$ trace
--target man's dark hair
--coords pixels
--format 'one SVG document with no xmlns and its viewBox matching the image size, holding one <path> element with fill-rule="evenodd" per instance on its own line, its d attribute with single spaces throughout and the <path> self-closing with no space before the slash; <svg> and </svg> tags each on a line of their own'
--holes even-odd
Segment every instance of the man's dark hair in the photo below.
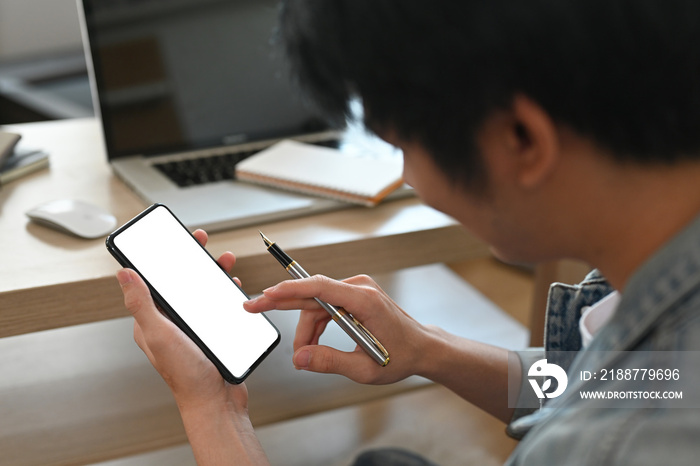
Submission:
<svg viewBox="0 0 700 466">
<path fill-rule="evenodd" d="M 608 150 L 620 161 L 669 162 L 700 155 L 700 0 L 287 0 L 283 6 L 280 32 L 295 75 L 314 100 L 334 119 L 345 118 L 349 112 L 348 101 L 355 96 L 364 102 L 366 127 L 378 132 L 390 129 L 403 139 L 422 142 L 445 173 L 466 186 L 478 186 L 483 169 L 475 150 L 474 133 L 492 111 L 509 107 L 516 92 L 524 94 L 542 106 L 557 123 L 564 124 Z"/>
</svg>

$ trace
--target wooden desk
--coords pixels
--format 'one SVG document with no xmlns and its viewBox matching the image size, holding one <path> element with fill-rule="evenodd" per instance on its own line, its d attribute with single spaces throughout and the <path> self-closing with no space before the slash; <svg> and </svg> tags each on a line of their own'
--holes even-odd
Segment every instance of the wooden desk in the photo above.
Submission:
<svg viewBox="0 0 700 466">
<path fill-rule="evenodd" d="M 93 202 L 114 212 L 121 224 L 142 210 L 146 205 L 113 176 L 107 164 L 97 123 L 92 118 L 15 126 L 29 144 L 44 148 L 51 154 L 51 168 L 6 186 L 0 191 L 0 338 L 0 365 L 3 369 L 0 387 L 0 464 L 83 464 L 184 442 L 184 433 L 170 392 L 131 340 L 132 321 L 127 318 L 114 274 L 118 266 L 106 251 L 102 240 L 80 240 L 29 222 L 23 213 L 41 202 L 63 198 L 75 198 Z M 430 263 L 461 260 L 488 252 L 450 218 L 422 205 L 417 199 L 404 199 L 371 209 L 354 208 L 265 225 L 265 232 L 283 245 L 309 269 L 339 278 L 358 273 L 374 274 Z M 414 378 L 397 385 L 381 387 L 359 386 L 341 377 L 295 372 L 290 362 L 295 314 L 271 315 L 283 334 L 283 342 L 248 381 L 253 422 L 258 425 L 384 396 L 425 384 L 423 379 Z M 432 269 L 400 275 L 383 275 L 382 284 L 407 309 L 414 307 L 429 322 L 449 327 L 465 308 L 472 311 L 454 332 L 513 347 L 524 346 L 526 332 L 453 276 Z M 235 271 L 250 294 L 288 277 L 262 246 L 256 227 L 212 234 L 209 247 L 214 255 L 229 249 L 239 256 Z M 334 346 L 350 342 L 337 328 L 328 337 Z M 452 294 L 426 293 L 416 283 L 426 284 L 427 289 L 449 288 Z"/>
<path fill-rule="evenodd" d="M 146 204 L 113 175 L 106 162 L 101 134 L 93 118 L 21 125 L 11 128 L 21 133 L 26 143 L 46 149 L 50 154 L 50 169 L 7 185 L 0 190 L 0 240 L 2 255 L 0 266 L 0 337 L 120 317 L 126 315 L 114 276 L 118 264 L 107 254 L 102 240 L 83 241 L 29 222 L 24 212 L 43 202 L 63 198 L 71 198 L 89 201 L 107 208 L 123 223 L 145 208 Z M 391 202 L 373 209 L 355 208 L 264 225 L 265 232 L 280 243 L 309 270 L 339 278 L 361 273 L 375 273 L 428 263 L 459 260 L 486 253 L 483 245 L 468 235 L 451 219 L 423 205 L 415 198 Z M 254 293 L 288 277 L 261 245 L 257 228 L 246 228 L 213 234 L 208 247 L 214 255 L 229 249 L 239 257 L 235 273 L 241 278 L 247 292 Z"/>
</svg>

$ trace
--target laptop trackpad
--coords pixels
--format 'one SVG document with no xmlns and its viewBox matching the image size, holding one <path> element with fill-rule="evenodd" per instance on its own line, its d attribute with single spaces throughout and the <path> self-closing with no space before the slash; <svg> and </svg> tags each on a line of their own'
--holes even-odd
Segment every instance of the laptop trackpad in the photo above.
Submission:
<svg viewBox="0 0 700 466">
<path fill-rule="evenodd" d="M 311 197 L 235 182 L 220 182 L 197 186 L 166 192 L 160 201 L 169 206 L 187 227 L 198 227 L 216 229 L 222 221 L 229 226 L 236 225 L 252 224 L 268 220 L 269 216 L 274 215 L 279 219 L 279 212 L 302 212 L 306 210 L 312 210 L 315 203 L 323 200 Z"/>
</svg>

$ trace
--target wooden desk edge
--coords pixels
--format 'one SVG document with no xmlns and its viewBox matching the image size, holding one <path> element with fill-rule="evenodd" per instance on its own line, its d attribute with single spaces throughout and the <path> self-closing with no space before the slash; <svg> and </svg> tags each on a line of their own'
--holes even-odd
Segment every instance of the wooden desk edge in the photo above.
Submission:
<svg viewBox="0 0 700 466">
<path fill-rule="evenodd" d="M 465 233 L 457 224 L 436 229 L 370 238 L 347 242 L 290 250 L 290 254 L 301 262 L 310 273 L 319 273 L 340 279 L 361 273 L 373 274 L 437 262 L 452 262 L 485 255 L 488 251 L 483 244 Z M 89 280 L 9 291 L 0 294 L 0 300 L 3 304 L 0 314 L 0 338 L 33 332 L 128 316 L 119 287 L 113 274 Z M 250 294 L 258 293 L 263 289 L 289 277 L 273 258 L 263 250 L 258 254 L 241 257 L 233 272 L 241 279 L 245 291 Z M 372 257 L 372 261 L 367 261 L 366 257 Z"/>
</svg>

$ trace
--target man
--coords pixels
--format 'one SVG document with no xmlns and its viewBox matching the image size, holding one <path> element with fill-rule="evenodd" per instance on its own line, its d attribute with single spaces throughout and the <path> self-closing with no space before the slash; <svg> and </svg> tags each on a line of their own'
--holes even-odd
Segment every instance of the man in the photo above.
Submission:
<svg viewBox="0 0 700 466">
<path fill-rule="evenodd" d="M 547 326 L 547 350 L 578 351 L 569 371 L 611 351 L 626 351 L 619 363 L 649 365 L 644 352 L 700 351 L 700 99 L 700 3 L 695 1 L 609 0 L 510 0 L 421 2 L 410 0 L 292 0 L 282 10 L 281 35 L 299 81 L 330 117 L 344 118 L 351 98 L 362 100 L 367 127 L 404 151 L 404 177 L 426 203 L 452 216 L 491 246 L 495 255 L 506 261 L 533 262 L 569 257 L 584 261 L 597 269 L 581 287 L 552 289 Z M 309 279 L 279 283 L 245 306 L 250 313 L 276 309 L 303 309 L 294 343 L 293 365 L 302 370 L 341 374 L 361 383 L 391 383 L 417 373 L 445 386 L 509 424 L 509 433 L 523 439 L 510 460 L 510 464 L 695 464 L 700 421 L 695 409 L 676 409 L 662 402 L 622 409 L 589 409 L 579 400 L 552 400 L 551 408 L 523 417 L 507 404 L 508 351 L 466 340 L 415 322 L 367 277 L 356 277 L 340 282 L 317 276 Z M 135 339 L 173 390 L 198 462 L 205 464 L 266 462 L 248 419 L 246 387 L 227 385 L 197 348 L 155 309 L 145 286 L 132 271 L 119 271 L 127 306 L 136 317 Z M 360 350 L 348 354 L 317 344 L 329 317 L 313 302 L 313 296 L 343 307 L 356 316 L 389 350 L 393 361 L 382 369 Z M 599 330 L 578 322 L 584 309 L 615 290 L 615 299 L 593 309 L 607 321 Z M 219 261 L 226 268 L 233 267 L 234 257 L 227 253 Z M 525 377 L 531 361 L 522 360 L 521 369 Z M 688 396 L 697 395 L 698 387 L 686 386 Z M 206 234 L 197 231 L 198 240 L 206 243 Z"/>
</svg>

